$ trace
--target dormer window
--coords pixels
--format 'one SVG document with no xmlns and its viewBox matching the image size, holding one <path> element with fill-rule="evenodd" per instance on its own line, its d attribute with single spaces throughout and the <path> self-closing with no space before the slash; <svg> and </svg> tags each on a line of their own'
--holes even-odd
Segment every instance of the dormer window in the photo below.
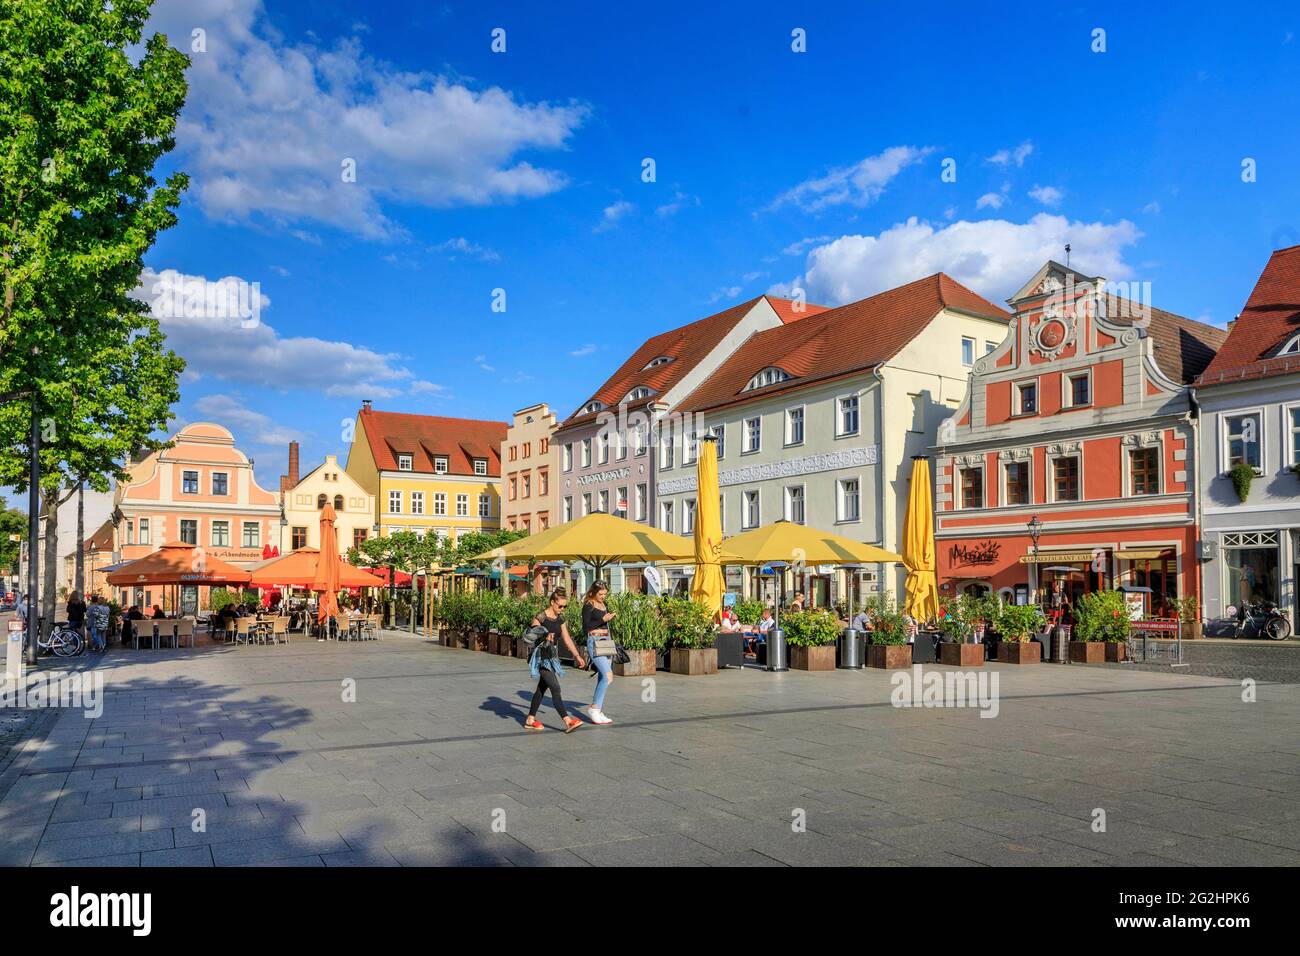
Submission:
<svg viewBox="0 0 1300 956">
<path fill-rule="evenodd" d="M 671 363 L 675 359 L 670 356 L 659 356 L 654 359 L 644 366 L 643 371 Z"/>
<path fill-rule="evenodd" d="M 1296 354 L 1300 354 L 1300 334 L 1297 334 L 1287 341 L 1280 350 L 1276 353 L 1278 356 Z"/>
<path fill-rule="evenodd" d="M 448 471 L 448 459 L 444 456 L 439 456 L 434 458 L 434 474 L 446 474 Z"/>
<path fill-rule="evenodd" d="M 792 376 L 782 369 L 775 367 L 768 367 L 753 376 L 746 387 L 747 391 L 761 388 L 789 380 Z"/>
<path fill-rule="evenodd" d="M 398 454 L 398 471 L 413 471 L 413 457 L 409 454 Z"/>
<path fill-rule="evenodd" d="M 488 475 L 487 460 L 475 458 L 473 462 L 474 474 L 480 476 Z"/>
<path fill-rule="evenodd" d="M 604 403 L 597 400 L 592 400 L 581 408 L 578 414 L 589 414 L 597 412 L 605 408 Z"/>
<path fill-rule="evenodd" d="M 624 399 L 624 402 L 632 402 L 648 398 L 653 395 L 653 390 L 646 386 L 638 386 L 630 391 Z"/>
</svg>

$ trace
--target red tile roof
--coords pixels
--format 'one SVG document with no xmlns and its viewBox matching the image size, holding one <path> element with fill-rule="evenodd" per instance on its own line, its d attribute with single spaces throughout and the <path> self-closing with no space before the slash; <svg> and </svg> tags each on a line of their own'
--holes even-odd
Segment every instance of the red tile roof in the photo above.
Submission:
<svg viewBox="0 0 1300 956">
<path fill-rule="evenodd" d="M 595 400 L 607 407 L 615 407 L 637 386 L 646 386 L 654 392 L 651 401 L 670 389 L 702 361 L 750 311 L 762 298 L 766 298 L 782 322 L 788 325 L 827 311 L 827 307 L 806 303 L 801 311 L 796 311 L 792 300 L 760 296 L 716 314 L 650 338 L 628 358 L 580 408 Z M 581 414 L 579 409 L 562 423 L 559 431 L 594 421 L 599 413 Z M 673 361 L 651 368 L 646 367 L 658 357 L 671 357 Z M 632 408 L 638 408 L 647 403 L 633 403 Z"/>
<path fill-rule="evenodd" d="M 1131 324 L 1137 317 L 1145 314 L 1148 320 L 1146 331 L 1152 341 L 1155 360 L 1161 371 L 1176 383 L 1189 384 L 1207 367 L 1227 337 L 1227 330 L 1112 295 L 1107 295 L 1107 315 L 1110 321 L 1120 325 Z"/>
<path fill-rule="evenodd" d="M 1300 244 L 1273 252 L 1242 312 L 1232 325 L 1222 346 L 1197 381 L 1197 385 L 1210 385 L 1242 379 L 1268 377 L 1300 371 L 1300 356 L 1294 353 L 1283 356 L 1275 354 L 1285 343 L 1300 332 Z"/>
<path fill-rule="evenodd" d="M 739 351 L 682 402 L 682 411 L 700 411 L 775 393 L 879 365 L 893 357 L 944 308 L 1010 322 L 1010 313 L 941 273 L 823 312 L 796 325 L 765 330 L 750 338 Z M 773 365 L 793 377 L 783 382 L 746 391 L 747 384 L 757 373 Z"/>
<path fill-rule="evenodd" d="M 397 455 L 410 453 L 413 459 L 413 471 L 419 473 L 434 473 L 434 456 L 446 456 L 448 460 L 448 474 L 473 476 L 473 458 L 487 459 L 488 476 L 499 477 L 501 473 L 499 449 L 506 436 L 507 423 L 381 411 L 363 408 L 358 415 L 377 466 L 381 470 L 398 471 Z"/>
</svg>

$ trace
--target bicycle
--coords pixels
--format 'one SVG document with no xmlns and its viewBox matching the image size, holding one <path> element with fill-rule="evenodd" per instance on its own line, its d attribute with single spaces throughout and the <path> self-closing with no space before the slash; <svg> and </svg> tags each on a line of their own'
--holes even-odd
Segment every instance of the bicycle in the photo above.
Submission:
<svg viewBox="0 0 1300 956">
<path fill-rule="evenodd" d="M 65 622 L 57 622 L 53 627 L 48 639 L 44 640 L 38 635 L 37 642 L 39 654 L 52 654 L 56 656 L 65 658 L 78 656 L 84 652 L 85 646 L 85 640 L 78 631 Z M 25 635 L 24 640 L 24 651 L 29 645 L 29 641 Z"/>
<path fill-rule="evenodd" d="M 1244 638 L 1248 629 L 1253 630 L 1255 637 L 1262 637 L 1277 641 L 1284 640 L 1290 636 L 1292 629 L 1290 621 L 1281 613 L 1274 602 L 1265 601 L 1252 604 L 1244 604 L 1240 609 L 1229 606 L 1228 615 L 1235 617 L 1234 639 Z"/>
</svg>

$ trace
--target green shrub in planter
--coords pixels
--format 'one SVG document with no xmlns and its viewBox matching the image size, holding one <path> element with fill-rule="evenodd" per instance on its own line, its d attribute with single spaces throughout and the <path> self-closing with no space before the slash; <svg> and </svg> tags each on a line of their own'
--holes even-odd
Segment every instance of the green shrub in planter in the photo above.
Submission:
<svg viewBox="0 0 1300 956">
<path fill-rule="evenodd" d="M 608 596 L 607 608 L 616 615 L 609 623 L 610 635 L 627 650 L 659 650 L 666 644 L 668 635 L 667 625 L 658 612 L 658 600 L 647 595 L 625 593 Z"/>
<path fill-rule="evenodd" d="M 1122 642 L 1128 638 L 1131 628 L 1131 622 L 1124 593 L 1117 590 L 1094 591 L 1083 595 L 1076 604 L 1073 610 L 1074 629 L 1073 636 L 1075 640 L 1087 642 L 1099 641 Z"/>
<path fill-rule="evenodd" d="M 899 645 L 908 643 L 909 633 L 908 619 L 898 609 L 893 600 L 887 596 L 879 595 L 871 595 L 864 603 L 862 610 L 867 616 L 870 627 L 867 637 L 869 643 L 877 645 Z"/>
<path fill-rule="evenodd" d="M 1041 609 L 1036 605 L 1017 605 L 1003 602 L 997 612 L 994 625 L 1002 640 L 1011 643 L 1024 643 L 1029 641 L 1032 634 L 1041 631 L 1045 624 L 1045 619 Z"/>
<path fill-rule="evenodd" d="M 787 644 L 799 647 L 819 647 L 834 643 L 840 635 L 840 627 L 837 619 L 833 613 L 825 609 L 813 609 L 805 611 L 787 613 L 781 621 Z"/>
<path fill-rule="evenodd" d="M 940 600 L 940 615 L 939 628 L 942 632 L 946 641 L 954 643 L 965 643 L 971 641 L 978 626 L 990 618 L 990 612 L 988 599 L 967 594 L 954 598 L 948 598 Z"/>
<path fill-rule="evenodd" d="M 762 601 L 756 600 L 738 600 L 733 608 L 739 622 L 746 625 L 757 625 L 761 619 L 764 605 Z"/>
<path fill-rule="evenodd" d="M 582 595 L 571 595 L 565 611 L 565 619 L 569 632 L 575 643 L 580 645 L 585 642 L 586 636 L 582 623 L 582 610 L 583 602 Z"/>
<path fill-rule="evenodd" d="M 697 649 L 713 647 L 716 628 L 709 610 L 702 604 L 685 597 L 664 596 L 658 599 L 659 613 L 666 626 L 668 644 L 672 647 L 684 649 Z"/>
</svg>

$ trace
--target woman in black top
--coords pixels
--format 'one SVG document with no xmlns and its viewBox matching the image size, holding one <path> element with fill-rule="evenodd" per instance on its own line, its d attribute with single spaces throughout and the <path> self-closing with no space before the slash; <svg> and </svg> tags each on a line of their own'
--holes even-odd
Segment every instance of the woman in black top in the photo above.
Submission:
<svg viewBox="0 0 1300 956">
<path fill-rule="evenodd" d="M 532 619 L 532 627 L 543 627 L 547 632 L 547 639 L 537 641 L 529 658 L 530 672 L 538 681 L 524 727 L 527 731 L 540 731 L 545 727 L 535 719 L 546 691 L 550 691 L 553 704 L 564 721 L 566 734 L 582 726 L 582 721 L 568 715 L 562 698 L 559 678 L 564 672 L 558 656 L 558 645 L 562 640 L 581 668 L 586 666 L 568 630 L 564 619 L 569 597 L 566 589 L 559 587 L 551 591 L 549 606 Z"/>
<path fill-rule="evenodd" d="M 609 637 L 609 623 L 615 616 L 614 612 L 609 612 L 605 603 L 609 588 L 604 582 L 597 580 L 591 586 L 585 596 L 582 612 L 582 621 L 587 643 L 587 654 L 598 674 L 592 702 L 587 713 L 595 724 L 608 724 L 613 722 L 603 713 L 603 705 L 606 692 L 612 681 L 612 660 L 608 657 L 597 657 L 595 653 L 595 639 Z"/>
</svg>

